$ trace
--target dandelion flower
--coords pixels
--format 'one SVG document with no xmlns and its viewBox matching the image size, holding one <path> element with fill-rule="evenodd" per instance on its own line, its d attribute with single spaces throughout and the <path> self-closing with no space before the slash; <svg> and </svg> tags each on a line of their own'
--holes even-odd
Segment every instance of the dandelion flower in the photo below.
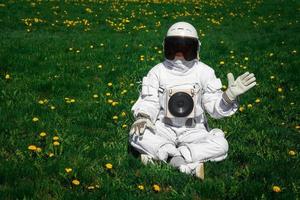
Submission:
<svg viewBox="0 0 300 200">
<path fill-rule="evenodd" d="M 239 109 L 240 112 L 242 112 L 246 109 L 245 108 L 244 106 L 240 106 Z"/>
<path fill-rule="evenodd" d="M 112 102 L 112 106 L 115 106 L 119 104 L 118 102 Z"/>
<path fill-rule="evenodd" d="M 37 147 L 34 145 L 29 145 L 28 148 L 28 150 L 35 151 L 37 150 Z"/>
<path fill-rule="evenodd" d="M 55 108 L 55 106 L 50 106 L 51 110 L 54 110 Z"/>
<path fill-rule="evenodd" d="M 7 80 L 11 78 L 9 74 L 6 74 L 5 77 L 6 81 Z"/>
<path fill-rule="evenodd" d="M 281 93 L 282 91 L 283 93 L 283 89 L 280 87 L 276 90 Z"/>
<path fill-rule="evenodd" d="M 42 137 L 45 137 L 47 134 L 45 132 L 41 132 L 39 135 Z"/>
<path fill-rule="evenodd" d="M 44 104 L 44 101 L 43 100 L 39 100 L 38 103 L 42 105 Z"/>
<path fill-rule="evenodd" d="M 58 136 L 54 136 L 53 139 L 55 141 L 59 140 L 59 137 Z"/>
<path fill-rule="evenodd" d="M 98 64 L 98 68 L 102 69 L 103 66 L 100 64 L 99 66 Z"/>
<path fill-rule="evenodd" d="M 128 125 L 124 124 L 123 123 L 122 128 L 127 128 L 127 126 Z"/>
<path fill-rule="evenodd" d="M 98 98 L 99 97 L 96 93 L 95 95 L 94 93 L 93 98 Z"/>
<path fill-rule="evenodd" d="M 113 85 L 112 82 L 109 82 L 107 85 L 110 87 Z"/>
<path fill-rule="evenodd" d="M 280 187 L 275 185 L 276 186 L 273 186 L 272 190 L 273 188 L 273 192 L 278 193 L 282 192 L 281 191 L 281 188 Z"/>
<path fill-rule="evenodd" d="M 224 61 L 220 61 L 220 65 L 224 65 L 226 63 Z"/>
<path fill-rule="evenodd" d="M 54 141 L 53 144 L 55 146 L 59 146 L 61 144 L 57 141 Z"/>
<path fill-rule="evenodd" d="M 49 157 L 53 157 L 54 155 L 54 153 L 50 152 L 48 154 Z"/>
<path fill-rule="evenodd" d="M 152 189 L 156 192 L 160 192 L 161 189 L 159 185 L 158 184 L 154 184 L 152 187 Z"/>
<path fill-rule="evenodd" d="M 143 185 L 139 185 L 137 186 L 139 190 L 144 190 L 145 189 Z"/>
<path fill-rule="evenodd" d="M 34 122 L 40 121 L 39 120 L 39 118 L 35 117 L 31 120 Z"/>
<path fill-rule="evenodd" d="M 110 104 L 114 102 L 112 99 L 108 99 L 107 102 Z"/>
<path fill-rule="evenodd" d="M 297 153 L 293 150 L 291 150 L 287 153 L 291 156 L 295 156 L 296 154 Z"/>
<path fill-rule="evenodd" d="M 71 173 L 72 172 L 72 168 L 65 168 L 65 172 L 67 173 Z"/>
<path fill-rule="evenodd" d="M 113 116 L 113 119 L 116 120 L 118 119 L 118 116 Z"/>
<path fill-rule="evenodd" d="M 260 103 L 261 101 L 258 97 L 255 101 L 255 103 Z"/>
<path fill-rule="evenodd" d="M 121 114 L 122 117 L 125 117 L 126 116 L 126 112 L 123 111 Z"/>
<path fill-rule="evenodd" d="M 37 147 L 36 150 L 37 152 L 41 152 L 43 150 L 39 147 Z"/>
<path fill-rule="evenodd" d="M 105 168 L 109 170 L 111 170 L 113 166 L 111 163 L 107 163 L 106 165 L 105 163 Z"/>
<path fill-rule="evenodd" d="M 254 106 L 252 104 L 248 104 L 247 107 L 248 108 L 252 108 Z"/>
<path fill-rule="evenodd" d="M 250 59 L 247 57 L 245 57 L 244 60 L 247 61 Z"/>
<path fill-rule="evenodd" d="M 270 77 L 271 80 L 275 79 L 275 76 L 273 75 L 271 76 Z"/>
<path fill-rule="evenodd" d="M 86 187 L 90 190 L 96 189 L 95 188 L 95 187 L 91 185 L 91 186 Z"/>
<path fill-rule="evenodd" d="M 77 179 L 73 179 L 75 180 L 72 180 L 72 184 L 78 186 L 80 183 L 81 182 Z"/>
</svg>

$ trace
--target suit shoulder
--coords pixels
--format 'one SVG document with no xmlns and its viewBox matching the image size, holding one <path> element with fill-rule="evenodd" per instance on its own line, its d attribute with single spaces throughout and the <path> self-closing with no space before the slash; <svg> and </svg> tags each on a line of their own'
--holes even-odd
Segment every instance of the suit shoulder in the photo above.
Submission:
<svg viewBox="0 0 300 200">
<path fill-rule="evenodd" d="M 158 75 L 162 69 L 164 67 L 162 63 L 159 63 L 153 67 L 149 70 L 148 75 Z"/>
<path fill-rule="evenodd" d="M 214 74 L 214 72 L 215 72 L 213 68 L 212 68 L 206 64 L 200 61 L 198 63 L 199 70 L 204 73 L 207 74 Z"/>
</svg>

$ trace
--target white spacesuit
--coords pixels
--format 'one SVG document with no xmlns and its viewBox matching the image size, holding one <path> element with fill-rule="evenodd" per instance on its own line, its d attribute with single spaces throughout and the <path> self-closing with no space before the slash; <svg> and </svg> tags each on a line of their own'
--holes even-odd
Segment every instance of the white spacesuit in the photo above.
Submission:
<svg viewBox="0 0 300 200">
<path fill-rule="evenodd" d="M 213 69 L 207 65 L 198 60 L 198 56 L 200 44 L 196 30 L 193 26 L 185 22 L 178 22 L 170 27 L 164 42 L 165 61 L 153 67 L 147 75 L 143 78 L 142 85 L 142 89 L 139 98 L 132 108 L 133 113 L 136 120 L 132 126 L 129 139 L 131 145 L 138 151 L 149 158 L 168 162 L 173 158 L 179 158 L 170 161 L 172 165 L 179 168 L 180 171 L 187 173 L 195 174 L 197 166 L 206 161 L 220 161 L 227 158 L 228 144 L 221 129 L 214 129 L 210 130 L 207 125 L 205 111 L 213 118 L 220 118 L 232 115 L 237 111 L 238 106 L 237 97 L 251 88 L 255 85 L 255 79 L 254 75 L 247 72 L 234 80 L 233 75 L 229 72 L 228 77 L 229 84 L 228 89 L 224 93 L 221 89 L 222 85 L 220 80 L 216 76 Z"/>
</svg>

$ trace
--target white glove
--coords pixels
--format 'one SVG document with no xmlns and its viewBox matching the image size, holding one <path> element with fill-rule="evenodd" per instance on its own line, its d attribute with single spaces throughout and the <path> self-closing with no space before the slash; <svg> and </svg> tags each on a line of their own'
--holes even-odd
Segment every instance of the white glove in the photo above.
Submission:
<svg viewBox="0 0 300 200">
<path fill-rule="evenodd" d="M 144 117 L 140 117 L 142 118 L 139 118 L 135 121 L 131 127 L 130 131 L 130 135 L 136 134 L 137 135 L 143 135 L 145 131 L 146 128 L 148 128 L 154 132 L 156 131 L 156 129 L 154 125 L 149 118 Z"/>
<path fill-rule="evenodd" d="M 255 83 L 256 78 L 255 78 L 253 73 L 246 72 L 238 77 L 235 81 L 232 73 L 228 73 L 227 75 L 228 81 L 228 89 L 224 92 L 225 96 L 225 100 L 228 101 L 228 99 L 232 102 L 233 101 L 240 95 L 244 93 L 256 85 L 256 81 Z M 226 95 L 228 98 L 227 100 Z"/>
</svg>

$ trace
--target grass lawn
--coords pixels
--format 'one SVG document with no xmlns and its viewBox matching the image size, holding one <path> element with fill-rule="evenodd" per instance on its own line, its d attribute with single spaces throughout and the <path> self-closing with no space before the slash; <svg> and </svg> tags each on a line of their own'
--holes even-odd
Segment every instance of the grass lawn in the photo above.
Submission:
<svg viewBox="0 0 300 200">
<path fill-rule="evenodd" d="M 299 115 L 300 101 L 299 83 L 300 65 L 299 51 L 300 37 L 300 0 L 266 0 L 246 1 L 238 0 L 164 1 L 157 0 L 127 1 L 55 1 L 0 0 L 0 191 L 0 199 L 203 199 L 300 199 L 300 119 Z M 200 55 L 202 61 L 212 67 L 221 79 L 225 90 L 227 83 L 226 73 L 231 72 L 237 77 L 248 70 L 256 75 L 258 85 L 241 97 L 239 110 L 234 116 L 219 120 L 209 119 L 210 127 L 223 129 L 230 146 L 226 161 L 205 163 L 206 177 L 203 183 L 194 177 L 183 174 L 164 164 L 145 166 L 128 151 L 128 133 L 133 120 L 130 110 L 138 95 L 142 78 L 155 65 L 164 60 L 162 42 L 169 26 L 178 21 L 188 21 L 196 27 L 202 44 Z"/>
</svg>

